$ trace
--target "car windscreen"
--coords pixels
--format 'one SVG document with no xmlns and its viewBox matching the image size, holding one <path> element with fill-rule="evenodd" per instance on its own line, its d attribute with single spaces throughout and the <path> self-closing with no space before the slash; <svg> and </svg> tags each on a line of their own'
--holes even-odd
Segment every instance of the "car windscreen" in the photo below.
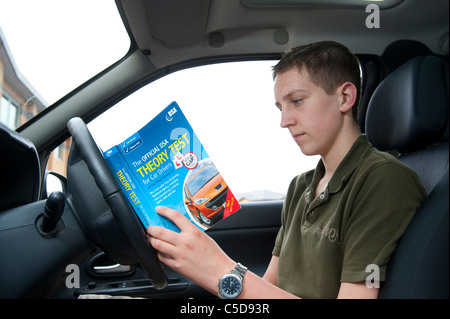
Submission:
<svg viewBox="0 0 450 319">
<path fill-rule="evenodd" d="M 122 20 L 115 2 L 110 0 L 47 0 L 43 1 L 29 0 L 1 0 L 0 5 L 0 92 L 1 104 L 0 121 L 12 129 L 17 128 L 66 95 L 122 58 L 130 49 L 131 41 Z"/>
<path fill-rule="evenodd" d="M 206 184 L 219 173 L 217 169 L 214 165 L 210 165 L 205 167 L 201 170 L 189 181 L 187 185 L 189 192 L 193 195 L 194 195 Z"/>
</svg>

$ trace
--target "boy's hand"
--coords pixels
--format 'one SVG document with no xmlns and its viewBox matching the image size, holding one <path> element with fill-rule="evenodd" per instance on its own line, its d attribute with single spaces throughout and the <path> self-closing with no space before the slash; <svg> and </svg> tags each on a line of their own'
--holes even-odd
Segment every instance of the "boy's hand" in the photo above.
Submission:
<svg viewBox="0 0 450 319">
<path fill-rule="evenodd" d="M 162 216 L 166 217 L 174 222 L 181 231 L 180 233 L 175 232 L 162 227 L 152 226 L 148 227 L 147 232 L 149 240 L 153 247 L 157 250 L 160 261 L 177 272 L 189 278 L 206 289 L 217 295 L 217 287 L 219 278 L 226 273 L 235 267 L 236 263 L 224 253 L 214 240 L 194 225 L 183 215 L 179 212 L 166 207 L 157 207 L 156 212 Z"/>
</svg>

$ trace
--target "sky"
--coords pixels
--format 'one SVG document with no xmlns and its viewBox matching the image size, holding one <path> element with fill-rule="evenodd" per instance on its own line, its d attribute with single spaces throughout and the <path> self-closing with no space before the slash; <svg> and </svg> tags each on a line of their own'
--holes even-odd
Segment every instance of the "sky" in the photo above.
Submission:
<svg viewBox="0 0 450 319">
<path fill-rule="evenodd" d="M 177 101 L 209 154 L 235 194 L 258 190 L 269 190 L 284 194 L 292 178 L 302 172 L 315 167 L 318 157 L 304 157 L 287 131 L 279 126 L 280 113 L 274 104 L 273 87 L 271 68 L 277 61 L 266 62 L 221 64 L 211 67 L 201 67 L 179 72 L 159 80 L 138 91 L 88 125 L 98 145 L 104 150 L 122 141 L 146 124 L 154 116 L 172 101 Z M 105 3 L 114 4 L 111 0 L 77 0 L 73 1 L 47 0 L 37 2 L 33 0 L 0 0 L 0 25 L 20 71 L 50 105 L 65 94 L 120 58 L 127 52 L 129 44 L 123 27 L 113 23 L 119 18 L 116 7 L 102 7 Z M 102 9 L 101 22 L 95 13 Z"/>
</svg>

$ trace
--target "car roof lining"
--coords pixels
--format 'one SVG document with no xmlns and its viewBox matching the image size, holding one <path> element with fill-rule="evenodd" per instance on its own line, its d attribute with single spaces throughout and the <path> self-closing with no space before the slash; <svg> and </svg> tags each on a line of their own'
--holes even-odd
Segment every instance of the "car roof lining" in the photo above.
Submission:
<svg viewBox="0 0 450 319">
<path fill-rule="evenodd" d="M 255 43 L 257 43 L 258 52 L 283 52 L 295 45 L 320 40 L 331 39 L 344 43 L 354 52 L 379 54 L 392 42 L 398 40 L 399 34 L 413 34 L 416 40 L 423 42 L 435 53 L 439 53 L 441 39 L 448 31 L 448 13 L 439 6 L 430 6 L 428 1 L 404 1 L 397 6 L 381 11 L 381 27 L 383 32 L 368 28 L 364 25 L 368 14 L 363 8 L 356 9 L 344 7 L 318 8 L 305 7 L 285 8 L 250 8 L 245 6 L 238 0 L 195 0 L 189 3 L 189 9 L 181 5 L 182 1 L 164 1 L 164 5 L 158 4 L 162 1 L 148 0 L 139 0 L 132 3 L 125 1 L 121 2 L 125 15 L 134 17 L 129 25 L 140 49 L 153 53 L 148 56 L 157 67 L 173 64 L 183 59 L 193 59 L 205 54 L 218 55 L 254 53 Z M 289 33 L 289 41 L 281 45 L 273 41 L 274 32 L 281 29 Z M 211 47 L 210 35 L 218 32 L 223 35 L 224 43 L 219 47 Z M 197 10 L 202 13 L 199 17 L 192 14 Z M 398 10 L 405 12 L 399 19 Z M 371 41 L 359 41 L 360 38 L 371 39 Z M 429 22 L 426 17 L 434 17 Z M 448 7 L 447 0 L 444 5 Z M 257 42 L 251 40 L 257 38 Z"/>
</svg>

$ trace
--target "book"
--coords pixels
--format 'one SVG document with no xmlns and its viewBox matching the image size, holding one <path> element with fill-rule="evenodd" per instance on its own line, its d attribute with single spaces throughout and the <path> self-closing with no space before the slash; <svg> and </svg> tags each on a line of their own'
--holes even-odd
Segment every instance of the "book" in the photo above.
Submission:
<svg viewBox="0 0 450 319">
<path fill-rule="evenodd" d="M 240 205 L 200 141 L 177 103 L 173 102 L 143 127 L 124 141 L 107 150 L 103 155 L 131 206 L 145 230 L 150 225 L 161 226 L 179 232 L 178 228 L 172 221 L 155 213 L 155 206 L 166 206 L 180 212 L 199 228 L 205 230 L 239 210 Z"/>
</svg>

